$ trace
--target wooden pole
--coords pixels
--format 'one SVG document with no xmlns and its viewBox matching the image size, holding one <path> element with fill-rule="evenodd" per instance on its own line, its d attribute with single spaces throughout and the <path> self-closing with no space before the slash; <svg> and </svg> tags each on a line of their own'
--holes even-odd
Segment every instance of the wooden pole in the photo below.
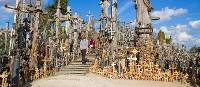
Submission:
<svg viewBox="0 0 200 87">
<path fill-rule="evenodd" d="M 38 43 L 37 45 L 38 32 L 39 22 L 41 7 L 41 0 L 36 0 L 36 9 L 37 11 L 35 15 L 35 21 L 33 31 L 33 39 L 32 43 L 31 56 L 31 62 L 32 60 L 31 68 L 36 68 L 34 69 L 38 68 L 38 67 L 37 63 L 38 65 L 37 56 L 37 47 Z"/>
</svg>

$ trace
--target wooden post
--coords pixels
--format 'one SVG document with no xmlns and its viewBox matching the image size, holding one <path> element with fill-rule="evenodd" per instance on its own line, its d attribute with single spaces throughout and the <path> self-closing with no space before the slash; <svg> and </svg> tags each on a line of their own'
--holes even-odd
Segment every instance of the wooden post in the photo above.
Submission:
<svg viewBox="0 0 200 87">
<path fill-rule="evenodd" d="M 48 73 L 47 68 L 47 64 L 50 60 L 47 58 L 49 57 L 48 54 L 49 53 L 48 48 L 47 41 L 45 44 L 45 55 L 44 60 L 41 60 L 44 62 L 43 69 L 43 76 L 41 77 L 46 77 Z"/>
<path fill-rule="evenodd" d="M 7 52 L 7 43 L 9 30 L 9 22 L 7 22 L 7 24 L 6 28 L 4 32 L 5 36 L 5 42 L 4 40 L 5 44 L 5 49 Z"/>
<path fill-rule="evenodd" d="M 111 37 L 113 40 L 112 44 L 111 47 L 112 45 L 111 49 L 112 55 L 117 55 L 115 53 L 116 47 L 117 49 L 118 35 L 118 31 L 117 16 L 118 16 L 117 9 L 117 4 L 118 6 L 117 2 L 118 4 L 117 0 L 112 0 L 112 5 L 111 20 Z M 112 56 L 114 57 L 116 56 Z"/>
<path fill-rule="evenodd" d="M 31 68 L 35 68 L 34 69 L 38 68 L 38 64 L 37 66 L 38 63 L 37 56 L 38 53 L 37 52 L 37 46 L 38 46 L 37 42 L 38 34 L 39 20 L 41 12 L 41 0 L 36 0 L 36 6 L 35 21 L 33 31 L 33 39 L 32 43 L 31 56 L 31 62 L 32 60 Z"/>
</svg>

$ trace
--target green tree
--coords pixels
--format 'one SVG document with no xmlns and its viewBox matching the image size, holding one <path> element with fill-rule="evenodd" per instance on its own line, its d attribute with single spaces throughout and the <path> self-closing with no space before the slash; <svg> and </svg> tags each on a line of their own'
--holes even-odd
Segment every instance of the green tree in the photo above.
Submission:
<svg viewBox="0 0 200 87">
<path fill-rule="evenodd" d="M 171 44 L 172 42 L 172 37 L 170 35 L 170 38 L 166 38 L 166 44 Z"/>
<path fill-rule="evenodd" d="M 58 0 L 54 0 L 54 3 L 53 4 L 48 6 L 47 9 L 48 12 L 50 17 L 54 17 L 53 16 L 56 12 L 57 7 L 58 3 Z M 67 10 L 68 2 L 68 0 L 60 0 L 61 8 L 61 12 L 62 14 L 66 14 Z"/>
<path fill-rule="evenodd" d="M 164 44 L 164 42 L 166 38 L 165 39 L 165 34 L 161 29 L 158 34 L 158 38 L 159 42 L 160 45 Z"/>
<path fill-rule="evenodd" d="M 190 49 L 190 52 L 195 53 L 200 53 L 200 47 L 194 46 Z"/>
</svg>

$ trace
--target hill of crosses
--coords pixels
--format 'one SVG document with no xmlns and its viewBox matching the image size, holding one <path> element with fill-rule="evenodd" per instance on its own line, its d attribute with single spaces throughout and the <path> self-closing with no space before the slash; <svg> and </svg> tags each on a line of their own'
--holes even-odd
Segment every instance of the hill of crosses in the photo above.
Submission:
<svg viewBox="0 0 200 87">
<path fill-rule="evenodd" d="M 132 4 L 135 9 L 131 9 L 135 12 L 135 21 L 129 22 L 122 22 L 119 18 L 119 13 L 124 15 L 119 10 L 119 0 L 99 0 L 98 3 L 100 10 L 95 15 L 101 15 L 97 17 L 95 17 L 90 10 L 86 17 L 81 17 L 79 13 L 73 11 L 70 6 L 69 0 L 48 0 L 53 4 L 48 4 L 48 6 L 40 0 L 13 0 L 12 4 L 10 5 L 6 3 L 12 0 L 0 0 L 0 6 L 4 3 L 3 9 L 5 9 L 13 12 L 14 20 L 6 23 L 6 27 L 4 29 L 0 29 L 0 86 L 3 87 L 24 87 L 23 86 L 36 81 L 47 78 L 60 75 L 81 75 L 85 76 L 89 74 L 97 76 L 110 78 L 112 80 L 120 79 L 120 81 L 131 80 L 147 80 L 165 82 L 179 82 L 183 84 L 200 84 L 199 76 L 200 64 L 200 47 L 192 47 L 191 51 L 187 51 L 186 46 L 178 44 L 176 45 L 173 41 L 173 36 L 167 37 L 164 31 L 160 30 L 157 34 L 153 25 L 155 21 L 160 20 L 160 17 L 156 17 L 152 16 L 153 8 L 151 0 L 131 0 Z M 10 6 L 14 4 L 16 6 Z M 1 20 L 1 13 L 0 18 Z"/>
</svg>

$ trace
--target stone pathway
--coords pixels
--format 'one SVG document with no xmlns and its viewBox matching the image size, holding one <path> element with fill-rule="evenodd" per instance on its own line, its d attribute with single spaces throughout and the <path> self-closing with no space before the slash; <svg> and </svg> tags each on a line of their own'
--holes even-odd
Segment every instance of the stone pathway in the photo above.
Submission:
<svg viewBox="0 0 200 87">
<path fill-rule="evenodd" d="M 76 75 L 72 74 L 68 75 L 60 75 L 53 77 L 51 77 L 44 79 L 39 80 L 34 82 L 29 85 L 32 87 L 190 87 L 189 84 L 181 84 L 178 82 L 164 82 L 156 81 L 138 80 L 122 80 L 110 79 L 93 74 L 89 73 L 90 74 L 82 75 Z"/>
<path fill-rule="evenodd" d="M 156 81 L 138 80 L 121 80 L 111 79 L 97 75 L 91 73 L 87 73 L 89 72 L 89 66 L 93 63 L 88 61 L 86 65 L 82 65 L 80 59 L 76 60 L 78 61 L 71 62 L 68 66 L 63 67 L 60 72 L 56 73 L 56 75 L 52 77 L 49 77 L 45 79 L 41 79 L 31 83 L 26 87 L 190 87 L 189 84 L 181 84 L 178 82 L 164 82 Z M 91 62 L 91 59 L 90 60 Z"/>
</svg>

